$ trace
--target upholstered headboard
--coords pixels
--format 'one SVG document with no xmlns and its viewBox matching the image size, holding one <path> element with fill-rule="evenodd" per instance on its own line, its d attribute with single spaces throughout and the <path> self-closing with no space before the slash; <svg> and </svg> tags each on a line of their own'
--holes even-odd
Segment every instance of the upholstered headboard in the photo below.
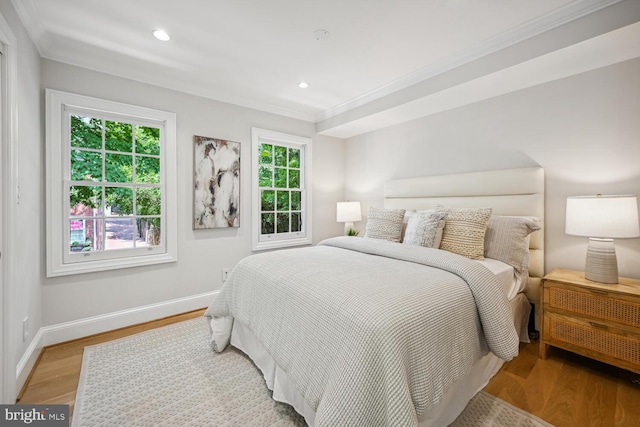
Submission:
<svg viewBox="0 0 640 427">
<path fill-rule="evenodd" d="M 529 168 L 513 169 L 401 179 L 386 182 L 384 188 L 384 208 L 402 208 L 408 210 L 421 210 L 432 209 L 438 204 L 456 208 L 473 207 L 491 207 L 493 215 L 534 216 L 540 219 L 541 229 L 530 235 L 530 254 L 529 279 L 525 292 L 528 299 L 536 305 L 536 326 L 538 324 L 540 301 L 540 283 L 544 273 L 544 169 L 537 167 Z"/>
</svg>

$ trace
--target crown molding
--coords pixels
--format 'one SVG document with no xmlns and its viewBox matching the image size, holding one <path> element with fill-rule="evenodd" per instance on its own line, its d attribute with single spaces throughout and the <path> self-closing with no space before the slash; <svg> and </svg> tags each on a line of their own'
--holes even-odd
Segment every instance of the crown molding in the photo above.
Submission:
<svg viewBox="0 0 640 427">
<path fill-rule="evenodd" d="M 183 84 L 179 81 L 155 81 L 151 82 L 147 79 L 143 77 L 132 76 L 131 74 L 123 73 L 113 69 L 106 70 L 100 67 L 78 62 L 73 57 L 69 56 L 47 55 L 41 55 L 42 58 L 76 67 L 133 81 L 203 98 L 218 102 L 225 103 L 238 107 L 246 108 L 313 123 L 315 122 L 315 114 L 313 113 L 292 109 L 270 103 L 257 101 L 250 98 L 218 93 L 220 92 L 211 93 L 203 91 L 203 87 L 196 87 L 190 84 Z"/>
<path fill-rule="evenodd" d="M 255 100 L 250 98 L 218 93 L 213 94 L 203 93 L 202 88 L 197 90 L 177 82 L 151 82 L 118 73 L 108 72 L 110 74 L 214 100 L 239 106 L 313 123 L 318 123 L 370 103 L 374 101 L 496 52 L 625 0 L 576 0 L 568 4 L 488 39 L 452 54 L 432 65 L 424 67 L 357 97 L 317 113 L 307 112 Z M 85 68 L 93 69 L 85 64 L 75 64 L 73 58 L 61 58 L 51 54 L 51 40 L 33 0 L 11 0 L 30 37 L 34 43 L 41 57 Z"/>
<path fill-rule="evenodd" d="M 477 44 L 457 52 L 429 66 L 420 69 L 369 92 L 316 114 L 315 119 L 316 123 L 365 105 L 383 97 L 394 93 L 478 59 L 516 44 L 620 2 L 621 0 L 577 0 L 575 1 L 499 34 Z"/>
<path fill-rule="evenodd" d="M 35 46 L 41 57 L 46 52 L 47 52 L 50 46 L 50 39 L 47 35 L 47 31 L 44 25 L 37 8 L 32 0 L 10 0 L 24 26 L 28 34 Z"/>
</svg>

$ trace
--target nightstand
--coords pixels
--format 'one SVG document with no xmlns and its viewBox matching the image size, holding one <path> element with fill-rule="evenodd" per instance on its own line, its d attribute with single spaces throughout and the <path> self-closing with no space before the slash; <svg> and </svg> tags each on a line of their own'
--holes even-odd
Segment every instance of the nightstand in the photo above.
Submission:
<svg viewBox="0 0 640 427">
<path fill-rule="evenodd" d="M 640 374 L 640 280 L 619 278 L 619 284 L 605 284 L 586 280 L 583 272 L 560 269 L 554 269 L 542 279 L 542 331 L 540 341 L 540 357 L 545 360 L 549 346 L 559 347 L 587 357 L 635 372 Z"/>
</svg>

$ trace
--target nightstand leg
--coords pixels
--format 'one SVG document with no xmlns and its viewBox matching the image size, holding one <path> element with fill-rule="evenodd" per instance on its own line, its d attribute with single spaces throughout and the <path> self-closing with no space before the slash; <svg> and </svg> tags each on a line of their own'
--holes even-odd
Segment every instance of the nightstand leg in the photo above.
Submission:
<svg viewBox="0 0 640 427">
<path fill-rule="evenodd" d="M 539 357 L 544 360 L 545 359 L 547 358 L 548 344 L 544 343 L 545 342 L 540 342 L 539 347 Z"/>
</svg>

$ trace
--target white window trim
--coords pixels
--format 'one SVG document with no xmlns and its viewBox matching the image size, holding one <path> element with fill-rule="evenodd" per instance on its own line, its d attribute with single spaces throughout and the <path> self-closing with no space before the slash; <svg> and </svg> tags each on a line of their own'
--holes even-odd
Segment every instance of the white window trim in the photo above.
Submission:
<svg viewBox="0 0 640 427">
<path fill-rule="evenodd" d="M 252 240 L 252 250 L 256 251 L 312 244 L 312 223 L 311 170 L 312 160 L 311 139 L 253 127 L 252 132 L 252 152 L 251 156 L 252 162 L 252 223 L 253 227 Z M 259 166 L 257 153 L 261 142 L 272 142 L 276 144 L 290 145 L 299 147 L 304 146 L 304 155 L 301 160 L 304 172 L 304 182 L 302 190 L 303 216 L 304 234 L 300 237 L 289 237 L 282 239 L 270 239 L 266 241 L 260 241 L 261 232 L 261 202 L 258 175 Z"/>
<path fill-rule="evenodd" d="M 52 277 L 109 270 L 171 262 L 177 261 L 177 174 L 176 151 L 176 115 L 172 113 L 48 89 L 46 89 L 46 162 L 47 190 L 46 194 L 47 270 L 47 277 Z M 164 124 L 164 139 L 161 145 L 161 173 L 164 184 L 162 217 L 164 246 L 160 248 L 148 247 L 147 251 L 159 251 L 151 254 L 125 256 L 114 254 L 114 257 L 107 257 L 103 254 L 86 261 L 78 262 L 65 262 L 65 234 L 67 218 L 64 214 L 66 206 L 65 198 L 65 177 L 63 167 L 69 161 L 62 156 L 67 151 L 63 145 L 63 119 L 65 112 L 65 107 L 86 110 L 94 110 L 99 114 L 127 115 Z"/>
</svg>

